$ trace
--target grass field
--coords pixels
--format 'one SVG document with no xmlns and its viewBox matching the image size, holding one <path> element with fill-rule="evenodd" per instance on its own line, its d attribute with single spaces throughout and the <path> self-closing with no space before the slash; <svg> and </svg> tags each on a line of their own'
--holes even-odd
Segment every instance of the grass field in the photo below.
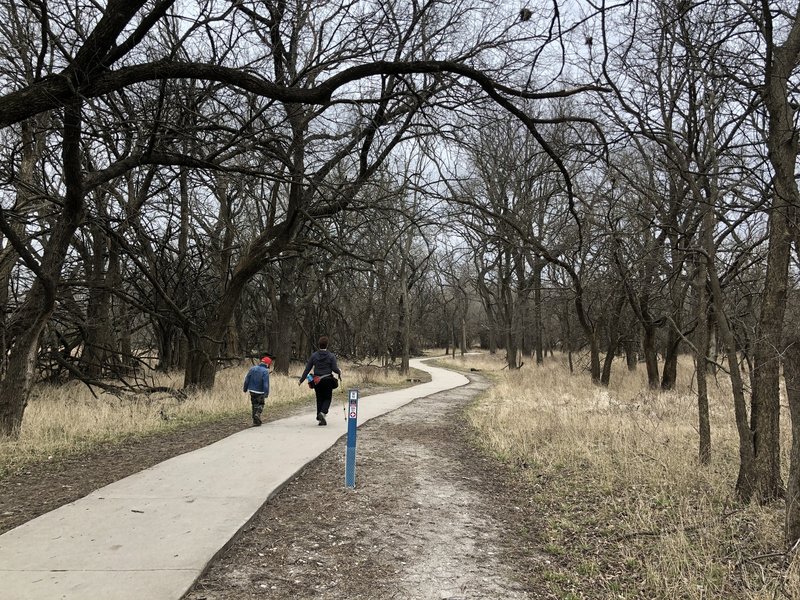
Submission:
<svg viewBox="0 0 800 600">
<path fill-rule="evenodd" d="M 607 390 L 592 385 L 586 373 L 571 375 L 561 357 L 548 358 L 544 366 L 529 365 L 518 371 L 503 370 L 502 357 L 470 356 L 443 361 L 439 364 L 480 369 L 497 383 L 484 399 L 472 407 L 467 416 L 477 432 L 476 438 L 490 452 L 516 468 L 527 479 L 533 508 L 540 516 L 540 528 L 535 534 L 548 556 L 541 578 L 551 594 L 560 598 L 800 598 L 800 561 L 783 553 L 783 503 L 765 507 L 739 505 L 733 494 L 737 471 L 737 442 L 730 391 L 724 374 L 710 383 L 713 454 L 711 466 L 699 466 L 696 397 L 691 388 L 691 360 L 681 363 L 683 377 L 676 391 L 663 393 L 648 391 L 643 367 L 630 374 L 620 360 Z M 783 437 L 784 460 L 788 465 L 789 434 Z M 782 414 L 784 429 L 788 431 L 788 414 Z"/>
<path fill-rule="evenodd" d="M 783 503 L 765 507 L 740 505 L 732 493 L 737 471 L 737 440 L 728 384 L 724 374 L 710 383 L 713 453 L 711 466 L 700 466 L 697 460 L 697 413 L 689 360 L 682 362 L 678 390 L 666 393 L 648 391 L 643 367 L 630 374 L 620 360 L 607 390 L 591 385 L 587 373 L 570 374 L 562 357 L 550 357 L 541 368 L 531 364 L 515 372 L 503 368 L 502 356 L 472 355 L 438 360 L 442 365 L 460 369 L 477 369 L 492 379 L 496 385 L 467 412 L 477 441 L 512 468 L 524 485 L 535 526 L 515 533 L 533 538 L 545 557 L 530 586 L 554 598 L 662 598 L 745 599 L 800 598 L 800 562 L 783 549 Z M 20 439 L 0 442 L 0 474 L 30 462 L 82 451 L 104 441 L 154 433 L 240 413 L 246 421 L 250 402 L 240 389 L 246 366 L 220 371 L 213 391 L 193 393 L 182 401 L 166 395 L 120 399 L 103 393 L 96 398 L 81 384 L 37 388 L 27 409 Z M 313 403 L 313 392 L 291 377 L 273 375 L 267 409 Z M 397 372 L 343 366 L 346 387 L 394 387 L 408 384 Z M 788 410 L 782 414 L 784 464 L 788 466 Z M 177 374 L 159 378 L 154 384 L 180 387 L 181 377 Z"/>
</svg>

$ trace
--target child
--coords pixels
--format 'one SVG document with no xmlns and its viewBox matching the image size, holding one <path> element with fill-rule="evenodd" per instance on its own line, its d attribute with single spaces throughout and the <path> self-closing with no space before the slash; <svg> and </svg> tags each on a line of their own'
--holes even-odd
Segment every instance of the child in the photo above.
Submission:
<svg viewBox="0 0 800 600">
<path fill-rule="evenodd" d="M 269 367 L 273 360 L 268 356 L 264 356 L 258 364 L 250 368 L 244 380 L 243 388 L 243 392 L 249 392 L 252 406 L 252 414 L 253 426 L 259 426 L 262 424 L 261 417 L 266 399 L 269 394 Z"/>
</svg>

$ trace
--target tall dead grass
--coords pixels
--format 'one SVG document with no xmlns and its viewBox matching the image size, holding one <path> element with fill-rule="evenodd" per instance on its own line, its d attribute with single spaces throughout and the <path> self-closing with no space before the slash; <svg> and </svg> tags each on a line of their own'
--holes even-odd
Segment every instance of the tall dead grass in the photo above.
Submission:
<svg viewBox="0 0 800 600">
<path fill-rule="evenodd" d="M 75 382 L 57 386 L 41 385 L 35 389 L 25 413 L 20 435 L 17 440 L 0 439 L 0 475 L 31 461 L 45 460 L 50 456 L 69 454 L 84 451 L 100 443 L 130 436 L 141 436 L 202 422 L 216 420 L 239 414 L 247 422 L 250 410 L 249 396 L 240 390 L 248 365 L 220 370 L 213 390 L 190 392 L 185 399 L 166 394 L 141 395 L 119 398 L 110 394 L 98 392 L 96 397 L 82 384 Z M 266 413 L 277 407 L 313 405 L 315 393 L 304 385 L 298 387 L 296 376 L 285 376 L 271 373 L 271 392 L 265 408 Z M 355 367 L 344 363 L 342 369 L 345 377 L 341 388 L 379 386 L 395 387 L 406 384 L 406 378 L 394 370 Z M 153 373 L 153 385 L 181 389 L 183 373 L 163 374 Z"/>
<path fill-rule="evenodd" d="M 710 384 L 713 458 L 711 466 L 698 465 L 697 405 L 689 375 L 693 371 L 688 358 L 681 368 L 682 377 L 675 392 L 648 391 L 643 367 L 632 373 L 621 364 L 614 371 L 609 389 L 594 387 L 586 374 L 570 375 L 562 358 L 549 359 L 542 368 L 533 366 L 509 372 L 499 358 L 468 356 L 443 362 L 491 372 L 496 384 L 487 396 L 469 410 L 468 417 L 488 449 L 507 462 L 525 467 L 532 477 L 561 482 L 559 488 L 586 489 L 586 502 L 600 502 L 595 517 L 620 554 L 637 564 L 643 580 L 640 590 L 659 598 L 771 598 L 793 586 L 800 598 L 797 563 L 786 574 L 776 569 L 776 556 L 782 552 L 782 506 L 740 506 L 732 495 L 738 466 L 737 439 L 729 385 L 724 374 Z M 613 579 L 598 577 L 596 582 L 605 592 L 594 597 L 618 597 Z M 783 448 L 791 446 L 786 431 Z"/>
</svg>

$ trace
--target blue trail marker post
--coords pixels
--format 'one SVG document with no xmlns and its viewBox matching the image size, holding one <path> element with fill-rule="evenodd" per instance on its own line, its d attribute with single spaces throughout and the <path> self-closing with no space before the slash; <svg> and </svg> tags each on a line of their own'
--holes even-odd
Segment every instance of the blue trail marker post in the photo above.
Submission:
<svg viewBox="0 0 800 600">
<path fill-rule="evenodd" d="M 355 471 L 356 449 L 357 421 L 359 393 L 359 389 L 351 389 L 348 393 L 348 408 L 347 412 L 348 420 L 347 440 L 346 449 L 346 463 L 345 482 L 347 487 L 351 489 L 355 487 Z"/>
</svg>

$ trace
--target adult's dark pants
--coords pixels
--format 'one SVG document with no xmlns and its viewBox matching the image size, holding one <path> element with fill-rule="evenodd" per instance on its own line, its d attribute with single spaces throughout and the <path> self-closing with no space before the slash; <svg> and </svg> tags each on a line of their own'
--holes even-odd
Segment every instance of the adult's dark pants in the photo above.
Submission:
<svg viewBox="0 0 800 600">
<path fill-rule="evenodd" d="M 330 407 L 335 381 L 333 376 L 329 376 L 321 379 L 314 387 L 316 395 L 317 412 L 320 413 L 327 414 Z"/>
</svg>

